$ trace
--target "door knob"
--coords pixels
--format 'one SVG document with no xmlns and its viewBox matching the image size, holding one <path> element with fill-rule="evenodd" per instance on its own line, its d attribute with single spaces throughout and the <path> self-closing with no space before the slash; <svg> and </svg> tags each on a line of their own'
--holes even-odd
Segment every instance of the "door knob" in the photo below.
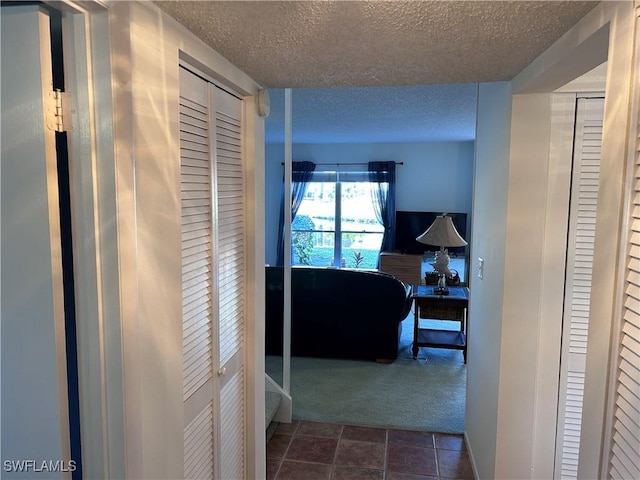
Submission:
<svg viewBox="0 0 640 480">
<path fill-rule="evenodd" d="M 224 377 L 226 374 L 226 367 L 223 367 L 218 370 L 218 375 Z"/>
</svg>

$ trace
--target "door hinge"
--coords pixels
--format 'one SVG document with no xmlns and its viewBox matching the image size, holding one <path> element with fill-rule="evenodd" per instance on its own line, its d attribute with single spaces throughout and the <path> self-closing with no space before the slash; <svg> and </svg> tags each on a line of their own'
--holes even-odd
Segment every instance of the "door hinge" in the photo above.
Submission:
<svg viewBox="0 0 640 480">
<path fill-rule="evenodd" d="M 49 105 L 47 119 L 47 125 L 49 129 L 58 132 L 65 132 L 71 130 L 71 113 L 70 94 L 67 92 L 63 92 L 59 89 L 57 89 L 51 93 L 51 101 Z"/>
</svg>

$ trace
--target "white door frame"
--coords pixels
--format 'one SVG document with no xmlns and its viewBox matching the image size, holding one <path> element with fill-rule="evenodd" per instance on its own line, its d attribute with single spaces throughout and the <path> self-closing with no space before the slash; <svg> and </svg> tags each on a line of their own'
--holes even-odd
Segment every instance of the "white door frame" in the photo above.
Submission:
<svg viewBox="0 0 640 480">
<path fill-rule="evenodd" d="M 107 11 L 99 3 L 88 1 L 80 5 L 74 2 L 50 2 L 50 9 L 62 11 L 66 91 L 70 92 L 71 108 L 63 111 L 68 132 L 72 212 L 73 243 L 79 375 L 80 419 L 83 475 L 87 478 L 107 478 L 124 477 L 123 462 L 124 443 L 121 432 L 124 419 L 121 413 L 122 399 L 117 387 L 122 384 L 122 372 L 119 362 L 119 337 L 118 265 L 106 253 L 102 245 L 111 245 L 114 252 L 117 246 L 111 221 L 115 216 L 115 183 L 109 181 L 114 162 L 111 126 L 111 90 Z M 65 390 L 60 409 L 64 444 L 68 450 L 69 422 L 67 405 L 61 406 L 67 400 L 66 389 L 67 375 L 58 377 L 59 387 Z M 59 355 L 64 355 L 64 329 L 56 338 Z M 49 187 L 53 188 L 57 174 L 55 168 Z M 69 453 L 63 449 L 63 457 Z M 46 87 L 51 90 L 51 81 Z"/>
<path fill-rule="evenodd" d="M 63 15 L 63 42 L 65 61 L 65 86 L 71 97 L 72 126 L 68 133 L 72 212 L 73 244 L 76 307 L 77 344 L 83 474 L 87 478 L 126 478 L 125 455 L 122 352 L 117 224 L 115 164 L 113 133 L 111 66 L 109 34 L 109 12 L 101 1 L 78 2 L 66 0 L 62 2 L 48 2 L 52 8 L 60 10 Z"/>
<path fill-rule="evenodd" d="M 619 253 L 627 144 L 625 140 L 629 132 L 629 94 L 632 76 L 633 19 L 631 2 L 602 2 L 577 25 L 523 71 L 512 83 L 514 94 L 514 107 L 512 121 L 511 152 L 519 152 L 531 142 L 531 137 L 514 138 L 512 133 L 535 123 L 537 129 L 548 131 L 550 109 L 541 106 L 549 102 L 550 92 L 606 60 L 607 66 L 605 117 L 602 151 L 601 190 L 597 209 L 608 213 L 597 217 L 593 290 L 599 294 L 592 296 L 580 456 L 579 477 L 598 478 L 601 461 L 612 319 L 619 296 L 617 258 Z M 532 348 L 536 356 L 535 382 L 530 384 L 531 390 L 516 392 L 505 390 L 505 406 L 514 401 L 516 397 L 533 395 L 536 401 L 524 410 L 516 403 L 513 411 L 509 408 L 501 412 L 505 420 L 499 425 L 497 457 L 500 463 L 495 474 L 508 476 L 530 464 L 531 478 L 550 478 L 545 473 L 553 462 L 550 449 L 555 429 L 555 415 L 550 414 L 557 402 L 556 390 L 558 357 L 547 353 L 555 348 L 560 337 L 556 316 L 551 315 L 542 307 L 558 294 L 553 288 L 554 270 L 544 265 L 534 280 L 539 287 L 540 303 L 530 312 L 535 318 L 532 325 L 536 334 L 529 339 L 527 345 L 510 346 L 503 352 L 502 363 L 505 369 L 501 376 L 509 376 L 508 368 L 518 369 L 518 355 L 527 348 Z M 528 416 L 533 426 L 533 433 L 527 436 L 527 442 L 517 441 L 523 434 L 516 432 L 517 419 Z M 515 109 L 516 104 L 531 107 L 527 102 L 542 107 L 535 113 L 523 108 Z M 505 309 L 518 308 L 505 297 Z M 521 454 L 511 455 L 515 444 Z M 548 137 L 542 146 L 548 148 Z"/>
</svg>

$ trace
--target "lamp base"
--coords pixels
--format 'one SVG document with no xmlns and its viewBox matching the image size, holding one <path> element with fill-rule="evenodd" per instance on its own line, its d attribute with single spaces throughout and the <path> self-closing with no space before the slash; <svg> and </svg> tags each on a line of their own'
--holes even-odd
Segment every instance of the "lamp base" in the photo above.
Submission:
<svg viewBox="0 0 640 480">
<path fill-rule="evenodd" d="M 449 295 L 449 289 L 445 287 L 434 287 L 433 290 L 433 294 L 436 295 Z"/>
</svg>

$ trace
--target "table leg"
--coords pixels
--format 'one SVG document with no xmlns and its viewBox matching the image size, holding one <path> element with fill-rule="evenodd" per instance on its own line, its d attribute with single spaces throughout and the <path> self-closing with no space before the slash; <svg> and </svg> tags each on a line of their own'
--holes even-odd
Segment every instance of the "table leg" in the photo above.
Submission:
<svg viewBox="0 0 640 480">
<path fill-rule="evenodd" d="M 467 351 L 469 343 L 468 312 L 468 308 L 464 309 L 463 321 L 464 329 L 463 331 L 466 331 L 466 338 L 465 347 L 463 351 L 463 354 L 464 364 L 467 364 Z"/>
<path fill-rule="evenodd" d="M 417 300 L 414 300 L 414 322 L 413 343 L 412 348 L 413 360 L 417 359 L 419 350 L 418 343 L 419 318 L 419 304 Z"/>
</svg>

